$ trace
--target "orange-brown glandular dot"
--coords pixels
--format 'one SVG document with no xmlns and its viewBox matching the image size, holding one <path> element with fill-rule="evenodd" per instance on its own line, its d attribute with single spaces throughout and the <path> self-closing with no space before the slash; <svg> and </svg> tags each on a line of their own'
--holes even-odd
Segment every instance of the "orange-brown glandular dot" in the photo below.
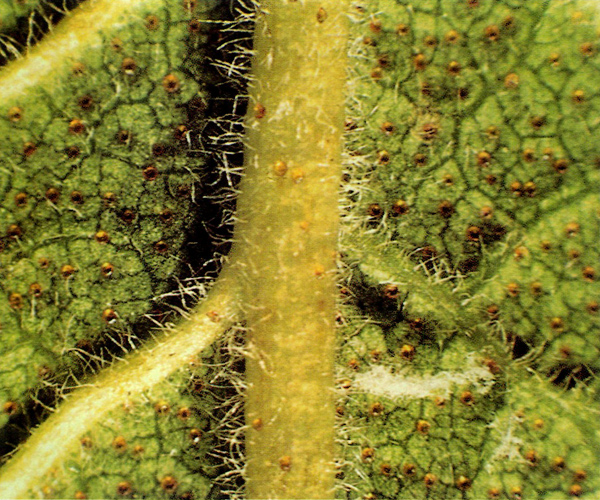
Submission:
<svg viewBox="0 0 600 500">
<path fill-rule="evenodd" d="M 569 165 L 569 160 L 565 159 L 566 158 L 562 158 L 554 161 L 553 166 L 554 170 L 560 174 L 564 174 L 568 169 Z"/>
<path fill-rule="evenodd" d="M 382 150 L 377 153 L 377 162 L 382 165 L 387 165 L 390 161 L 391 158 L 389 153 L 385 150 Z"/>
<path fill-rule="evenodd" d="M 396 34 L 401 37 L 403 37 L 407 36 L 410 32 L 410 28 L 408 25 L 401 23 L 396 26 Z"/>
<path fill-rule="evenodd" d="M 15 204 L 18 208 L 22 208 L 26 206 L 27 205 L 28 197 L 26 193 L 22 192 L 21 192 L 16 195 L 15 196 Z"/>
<path fill-rule="evenodd" d="M 400 355 L 404 360 L 408 361 L 412 361 L 414 358 L 415 354 L 415 350 L 414 346 L 406 344 L 401 347 L 400 351 Z"/>
<path fill-rule="evenodd" d="M 25 157 L 29 157 L 33 155 L 36 152 L 37 148 L 36 144 L 32 142 L 29 141 L 24 143 L 23 148 L 23 153 Z"/>
<path fill-rule="evenodd" d="M 203 435 L 201 430 L 194 428 L 189 431 L 189 438 L 195 446 L 197 444 L 201 441 Z"/>
<path fill-rule="evenodd" d="M 462 69 L 462 65 L 457 61 L 451 61 L 447 66 L 447 72 L 451 75 L 456 76 L 460 73 Z"/>
<path fill-rule="evenodd" d="M 106 308 L 102 313 L 102 318 L 104 322 L 108 324 L 112 324 L 116 322 L 118 318 L 117 312 L 110 308 Z"/>
<path fill-rule="evenodd" d="M 7 237 L 11 239 L 20 239 L 23 235 L 23 231 L 21 227 L 17 224 L 10 224 L 7 229 L 6 232 Z"/>
<path fill-rule="evenodd" d="M 497 500 L 501 497 L 499 496 L 503 493 L 500 490 L 500 488 L 490 488 L 487 493 L 490 500 Z"/>
<path fill-rule="evenodd" d="M 154 406 L 154 408 L 155 412 L 159 415 L 166 415 L 170 412 L 171 408 L 168 402 L 164 401 L 158 401 Z"/>
<path fill-rule="evenodd" d="M 23 112 L 22 108 L 15 106 L 16 107 L 11 107 L 8 112 L 8 117 L 11 122 L 15 123 L 21 121 L 23 117 Z"/>
<path fill-rule="evenodd" d="M 288 170 L 288 166 L 287 166 L 286 162 L 285 162 L 281 160 L 277 160 L 273 165 L 273 170 L 274 174 L 280 177 L 284 176 Z"/>
<path fill-rule="evenodd" d="M 465 491 L 471 488 L 472 484 L 472 480 L 464 476 L 459 476 L 457 480 L 456 481 L 456 485 L 459 490 L 464 491 Z"/>
<path fill-rule="evenodd" d="M 151 165 L 147 167 L 142 171 L 142 174 L 145 180 L 149 181 L 153 181 L 157 179 L 159 175 L 159 171 L 158 170 L 154 165 Z"/>
<path fill-rule="evenodd" d="M 61 267 L 60 272 L 61 276 L 65 279 L 66 279 L 72 276 L 75 272 L 75 268 L 68 264 L 66 264 Z"/>
<path fill-rule="evenodd" d="M 412 477 L 416 476 L 417 472 L 417 468 L 415 464 L 409 463 L 407 463 L 403 465 L 402 470 L 403 474 L 408 477 Z"/>
<path fill-rule="evenodd" d="M 372 403 L 369 409 L 369 414 L 374 417 L 376 417 L 380 416 L 384 413 L 384 409 L 383 405 L 379 402 Z"/>
<path fill-rule="evenodd" d="M 320 7 L 317 11 L 316 15 L 316 19 L 319 24 L 321 24 L 325 22 L 328 16 L 327 11 L 322 7 Z"/>
<path fill-rule="evenodd" d="M 394 300 L 398 299 L 400 295 L 400 291 L 397 285 L 393 284 L 388 284 L 384 287 L 383 292 L 383 294 L 387 299 Z"/>
<path fill-rule="evenodd" d="M 415 70 L 419 71 L 423 71 L 427 66 L 428 62 L 426 56 L 423 54 L 418 54 L 413 57 L 413 64 L 415 68 Z"/>
<path fill-rule="evenodd" d="M 536 159 L 535 152 L 534 150 L 530 148 L 526 148 L 522 153 L 522 157 L 525 162 L 531 163 L 535 161 Z"/>
<path fill-rule="evenodd" d="M 71 192 L 70 197 L 72 203 L 76 205 L 80 205 L 84 203 L 84 198 L 83 194 L 79 191 L 76 190 Z"/>
<path fill-rule="evenodd" d="M 279 466 L 282 471 L 287 472 L 291 470 L 292 466 L 292 458 L 288 455 L 284 456 L 282 456 L 279 460 Z"/>
<path fill-rule="evenodd" d="M 511 297 L 516 297 L 519 295 L 520 289 L 518 284 L 513 282 L 512 282 L 507 285 L 507 294 Z"/>
<path fill-rule="evenodd" d="M 113 51 L 117 52 L 121 52 L 123 48 L 123 42 L 120 38 L 116 37 L 110 41 L 110 45 Z"/>
<path fill-rule="evenodd" d="M 97 231 L 94 238 L 97 243 L 104 244 L 108 243 L 110 241 L 110 237 L 108 233 L 103 230 L 99 230 L 101 231 Z"/>
<path fill-rule="evenodd" d="M 423 167 L 424 166 L 428 163 L 428 156 L 422 153 L 418 153 L 414 155 L 413 159 L 415 166 L 419 167 Z"/>
<path fill-rule="evenodd" d="M 383 123 L 382 122 L 381 129 L 386 135 L 391 135 L 394 133 L 395 129 L 395 127 L 393 123 L 387 121 Z"/>
<path fill-rule="evenodd" d="M 445 218 L 449 218 L 454 214 L 455 210 L 454 206 L 451 202 L 447 200 L 444 200 L 438 204 L 438 212 L 441 217 Z"/>
<path fill-rule="evenodd" d="M 118 496 L 130 496 L 133 492 L 133 488 L 130 482 L 126 481 L 122 481 L 117 484 L 116 492 L 117 491 Z"/>
<path fill-rule="evenodd" d="M 14 292 L 9 295 L 8 300 L 9 305 L 12 309 L 17 310 L 22 309 L 24 304 L 22 295 L 18 292 Z"/>
<path fill-rule="evenodd" d="M 565 233 L 567 237 L 573 237 L 579 234 L 580 230 L 580 226 L 579 223 L 575 222 L 569 222 L 565 227 Z"/>
<path fill-rule="evenodd" d="M 564 471 L 566 467 L 566 463 L 563 457 L 557 456 L 552 459 L 551 463 L 552 469 L 556 472 L 560 472 Z"/>
<path fill-rule="evenodd" d="M 375 455 L 375 450 L 372 448 L 368 447 L 361 450 L 361 460 L 364 462 L 371 462 L 373 459 Z"/>
<path fill-rule="evenodd" d="M 445 34 L 444 39 L 448 44 L 454 44 L 458 42 L 460 38 L 460 34 L 455 30 L 450 30 Z"/>
<path fill-rule="evenodd" d="M 500 30 L 498 26 L 494 25 L 490 25 L 486 27 L 484 31 L 484 35 L 489 41 L 493 42 L 497 41 L 500 37 Z"/>
<path fill-rule="evenodd" d="M 586 98 L 584 90 L 578 89 L 572 92 L 572 99 L 575 104 L 579 104 L 584 102 Z"/>
<path fill-rule="evenodd" d="M 573 484 L 569 489 L 569 495 L 573 496 L 574 497 L 580 497 L 583 493 L 583 489 L 581 485 L 577 484 Z"/>
<path fill-rule="evenodd" d="M 188 28 L 189 32 L 193 34 L 197 34 L 200 33 L 202 26 L 202 22 L 198 19 L 192 19 L 188 24 Z"/>
<path fill-rule="evenodd" d="M 502 29 L 506 31 L 510 31 L 514 29 L 515 27 L 515 19 L 512 15 L 508 15 L 503 19 L 501 23 Z"/>
<path fill-rule="evenodd" d="M 186 125 L 180 125 L 175 128 L 174 135 L 176 140 L 180 141 L 184 141 L 189 135 L 190 131 Z"/>
<path fill-rule="evenodd" d="M 454 183 L 454 179 L 452 175 L 450 174 L 445 174 L 442 178 L 442 183 L 447 186 L 452 186 Z"/>
<path fill-rule="evenodd" d="M 93 445 L 92 439 L 88 436 L 85 436 L 81 438 L 80 441 L 81 446 L 85 449 L 91 449 Z"/>
<path fill-rule="evenodd" d="M 172 493 L 176 491 L 178 486 L 178 482 L 177 481 L 174 477 L 169 475 L 162 478 L 160 484 L 162 489 L 168 493 Z"/>
<path fill-rule="evenodd" d="M 12 401 L 8 401 L 4 403 L 3 408 L 3 413 L 9 416 L 13 416 L 14 415 L 18 412 L 19 408 L 19 404 L 16 402 Z"/>
<path fill-rule="evenodd" d="M 438 42 L 437 38 L 433 36 L 429 35 L 425 37 L 423 41 L 424 45 L 430 48 L 433 48 L 437 46 Z"/>
<path fill-rule="evenodd" d="M 168 243 L 163 240 L 160 240 L 154 244 L 154 248 L 156 252 L 160 254 L 164 254 L 167 253 L 169 248 Z"/>
<path fill-rule="evenodd" d="M 596 272 L 594 268 L 590 266 L 587 266 L 583 268 L 582 273 L 583 278 L 587 281 L 590 282 L 594 281 L 596 277 Z"/>
<path fill-rule="evenodd" d="M 137 68 L 137 64 L 135 60 L 134 59 L 130 57 L 125 57 L 122 62 L 121 67 L 122 72 L 126 75 L 131 76 L 135 74 Z"/>
<path fill-rule="evenodd" d="M 174 218 L 174 214 L 172 210 L 168 209 L 164 209 L 159 215 L 159 218 L 162 223 L 167 224 L 168 224 L 172 222 Z"/>
<path fill-rule="evenodd" d="M 84 95 L 78 99 L 78 104 L 80 108 L 84 110 L 88 110 L 92 108 L 94 102 L 92 97 L 88 95 Z"/>
<path fill-rule="evenodd" d="M 555 52 L 553 52 L 548 56 L 548 60 L 551 65 L 555 67 L 557 67 L 560 63 L 561 57 L 559 53 Z"/>
<path fill-rule="evenodd" d="M 471 391 L 465 391 L 461 394 L 460 399 L 461 403 L 467 406 L 470 406 L 474 404 L 474 397 Z"/>
<path fill-rule="evenodd" d="M 157 30 L 160 24 L 158 17 L 155 15 L 150 15 L 146 17 L 145 22 L 145 26 L 149 31 L 153 31 Z"/>
<path fill-rule="evenodd" d="M 43 291 L 42 286 L 38 283 L 34 283 L 30 285 L 29 290 L 29 294 L 33 297 L 38 298 L 42 296 Z"/>
<path fill-rule="evenodd" d="M 488 167 L 491 161 L 491 154 L 486 151 L 482 151 L 477 154 L 477 162 L 480 167 Z"/>
<path fill-rule="evenodd" d="M 179 91 L 181 87 L 181 84 L 178 78 L 174 74 L 169 74 L 164 77 L 162 81 L 162 85 L 164 89 L 167 93 L 175 93 Z"/>
<path fill-rule="evenodd" d="M 392 471 L 392 467 L 391 465 L 387 463 L 384 463 L 380 465 L 380 473 L 385 476 L 389 476 L 390 475 Z"/>
<path fill-rule="evenodd" d="M 398 200 L 392 205 L 392 209 L 393 213 L 400 215 L 404 215 L 408 213 L 410 209 L 410 208 L 408 204 L 405 200 Z"/>
<path fill-rule="evenodd" d="M 537 191 L 537 187 L 535 183 L 532 181 L 527 181 L 523 186 L 523 193 L 529 197 L 534 197 Z"/>
<path fill-rule="evenodd" d="M 115 450 L 119 451 L 123 451 L 127 448 L 127 444 L 126 439 L 122 436 L 118 436 L 114 438 L 112 442 L 112 446 Z"/>
<path fill-rule="evenodd" d="M 427 473 L 423 478 L 423 481 L 425 485 L 428 489 L 432 488 L 437 483 L 438 479 L 436 475 L 431 473 Z"/>
<path fill-rule="evenodd" d="M 480 238 L 482 234 L 482 229 L 477 226 L 469 226 L 466 232 L 466 236 L 469 241 L 479 241 Z"/>
<path fill-rule="evenodd" d="M 518 74 L 514 73 L 510 73 L 505 77 L 504 82 L 504 86 L 508 89 L 515 89 L 519 86 L 520 82 L 520 78 Z"/>
<path fill-rule="evenodd" d="M 78 135 L 82 134 L 85 130 L 86 128 L 84 124 L 81 120 L 77 119 L 74 119 L 70 121 L 69 126 L 69 132 L 74 135 Z"/>
<path fill-rule="evenodd" d="M 101 265 L 101 274 L 106 278 L 111 277 L 113 274 L 115 269 L 114 268 L 113 264 L 106 262 Z"/>
<path fill-rule="evenodd" d="M 416 428 L 419 433 L 423 435 L 427 435 L 428 434 L 431 427 L 430 423 L 424 420 L 419 420 L 416 425 Z"/>
<path fill-rule="evenodd" d="M 586 42 L 581 44 L 579 48 L 581 53 L 582 54 L 587 57 L 592 56 L 595 52 L 595 47 L 593 43 L 589 42 Z"/>
<path fill-rule="evenodd" d="M 540 116 L 535 116 L 530 119 L 530 123 L 533 128 L 537 130 L 541 129 L 545 124 L 546 123 L 546 119 L 544 117 Z"/>
</svg>

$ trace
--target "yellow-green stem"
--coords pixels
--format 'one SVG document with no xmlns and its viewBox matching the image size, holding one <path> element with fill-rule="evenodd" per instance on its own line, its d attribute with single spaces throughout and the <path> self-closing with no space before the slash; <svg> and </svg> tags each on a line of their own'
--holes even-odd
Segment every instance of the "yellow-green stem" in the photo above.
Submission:
<svg viewBox="0 0 600 500">
<path fill-rule="evenodd" d="M 335 300 L 335 258 L 339 214 L 337 202 L 340 178 L 347 34 L 346 22 L 347 2 L 338 0 L 278 1 L 262 1 L 262 10 L 258 17 L 246 141 L 246 172 L 238 205 L 238 224 L 236 234 L 239 250 L 237 266 L 244 277 L 246 314 L 249 328 L 249 352 L 247 358 L 247 498 L 332 498 L 334 482 L 334 432 L 333 377 Z"/>
</svg>

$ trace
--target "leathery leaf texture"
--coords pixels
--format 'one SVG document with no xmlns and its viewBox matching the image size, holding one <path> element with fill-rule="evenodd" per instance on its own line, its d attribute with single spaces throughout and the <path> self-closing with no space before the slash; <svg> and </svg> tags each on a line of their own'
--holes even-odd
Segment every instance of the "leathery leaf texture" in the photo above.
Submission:
<svg viewBox="0 0 600 500">
<path fill-rule="evenodd" d="M 25 498 L 139 498 L 191 500 L 195 498 L 226 498 L 229 491 L 235 491 L 237 474 L 230 480 L 231 471 L 224 467 L 225 459 L 233 454 L 223 445 L 225 436 L 231 441 L 231 431 L 240 428 L 242 424 L 231 420 L 232 410 L 240 401 L 235 392 L 218 390 L 231 384 L 233 366 L 231 360 L 235 358 L 230 349 L 236 345 L 235 340 L 230 338 L 230 343 L 220 349 L 205 351 L 202 356 L 191 357 L 181 369 L 149 390 L 131 397 L 111 410 L 99 423 L 69 443 L 60 462 L 41 477 L 25 494 Z"/>
<path fill-rule="evenodd" d="M 36 85 L 31 85 L 23 92 L 8 92 L 0 105 L 0 133 L 3 139 L 0 184 L 0 324 L 1 334 L 0 400 L 2 424 L 19 414 L 40 388 L 49 399 L 48 387 L 60 386 L 68 373 L 81 373 L 102 362 L 108 351 L 131 348 L 136 337 L 164 318 L 166 299 L 161 298 L 189 274 L 186 255 L 191 251 L 207 261 L 211 251 L 211 241 L 200 221 L 210 224 L 211 207 L 201 198 L 208 180 L 205 156 L 197 140 L 191 138 L 203 124 L 215 72 L 203 66 L 211 27 L 205 20 L 218 16 L 214 2 L 191 3 L 159 1 L 144 2 L 115 21 L 114 28 L 102 33 L 102 40 L 74 58 L 62 62 Z"/>
<path fill-rule="evenodd" d="M 597 375 L 599 368 L 597 248 L 600 184 L 598 27 L 593 12 L 571 2 L 451 1 L 379 1 L 365 3 L 357 10 L 353 46 L 357 63 L 353 74 L 348 128 L 346 233 L 341 238 L 349 269 L 342 290 L 346 303 L 339 318 L 343 335 L 340 357 L 340 421 L 345 462 L 340 463 L 349 498 L 594 498 L 599 492 Z"/>
<path fill-rule="evenodd" d="M 600 493 L 597 377 L 599 369 L 597 242 L 600 212 L 600 71 L 598 13 L 586 4 L 567 0 L 524 2 L 516 0 L 365 0 L 352 5 L 345 170 L 342 182 L 337 428 L 338 432 L 337 497 L 352 499 L 595 499 Z M 0 105 L 0 128 L 4 142 L 0 176 L 0 331 L 3 438 L 11 446 L 24 409 L 42 386 L 54 386 L 69 373 L 81 374 L 106 342 L 124 344 L 152 323 L 139 323 L 186 272 L 187 239 L 198 236 L 206 162 L 190 132 L 201 126 L 187 121 L 207 106 L 208 64 L 201 54 L 207 31 L 199 29 L 213 2 L 143 1 L 140 10 L 105 35 L 103 43 L 57 69 L 50 79 Z M 221 389 L 237 377 L 231 355 L 222 345 L 193 359 L 164 382 L 116 407 L 97 425 L 65 446 L 64 458 L 34 483 L 28 494 L 36 498 L 237 498 L 242 426 L 234 418 L 241 400 Z M 231 336 L 224 345 L 237 352 L 238 346 Z"/>
</svg>

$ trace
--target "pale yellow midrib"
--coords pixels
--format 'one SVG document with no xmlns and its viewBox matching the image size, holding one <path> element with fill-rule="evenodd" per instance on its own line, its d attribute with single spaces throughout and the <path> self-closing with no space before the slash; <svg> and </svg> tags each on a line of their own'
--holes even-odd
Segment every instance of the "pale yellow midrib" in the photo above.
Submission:
<svg viewBox="0 0 600 500">
<path fill-rule="evenodd" d="M 166 332 L 152 345 L 144 348 L 104 371 L 87 386 L 77 390 L 64 401 L 56 412 L 34 431 L 31 437 L 0 472 L 0 499 L 9 500 L 25 498 L 34 483 L 42 478 L 80 436 L 99 422 L 110 410 L 156 385 L 180 368 L 188 364 L 192 357 L 210 345 L 238 319 L 237 288 L 224 278 L 212 291 L 207 299 L 192 313 L 191 317 L 171 332 Z M 213 313 L 218 315 L 217 322 Z"/>
</svg>

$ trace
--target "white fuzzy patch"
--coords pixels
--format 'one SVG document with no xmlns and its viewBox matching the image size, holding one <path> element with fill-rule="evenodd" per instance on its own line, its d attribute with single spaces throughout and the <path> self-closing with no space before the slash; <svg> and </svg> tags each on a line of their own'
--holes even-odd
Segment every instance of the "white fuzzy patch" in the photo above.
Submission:
<svg viewBox="0 0 600 500">
<path fill-rule="evenodd" d="M 434 396 L 449 397 L 455 386 L 473 385 L 472 391 L 481 394 L 487 394 L 494 383 L 494 378 L 488 369 L 476 364 L 474 357 L 470 356 L 465 359 L 464 371 L 442 371 L 432 375 L 408 375 L 404 369 L 392 374 L 389 369 L 382 366 L 376 366 L 367 372 L 356 374 L 353 385 L 358 391 L 386 397 L 390 399 L 411 399 L 428 398 Z"/>
<path fill-rule="evenodd" d="M 485 468 L 488 473 L 492 473 L 497 462 L 503 462 L 507 461 L 514 462 L 525 462 L 521 454 L 521 448 L 523 444 L 523 440 L 519 438 L 515 435 L 515 428 L 523 421 L 518 416 L 511 415 L 506 423 L 506 419 L 496 419 L 489 427 L 495 429 L 501 436 L 501 440 L 499 444 L 494 450 L 488 463 Z"/>
</svg>

